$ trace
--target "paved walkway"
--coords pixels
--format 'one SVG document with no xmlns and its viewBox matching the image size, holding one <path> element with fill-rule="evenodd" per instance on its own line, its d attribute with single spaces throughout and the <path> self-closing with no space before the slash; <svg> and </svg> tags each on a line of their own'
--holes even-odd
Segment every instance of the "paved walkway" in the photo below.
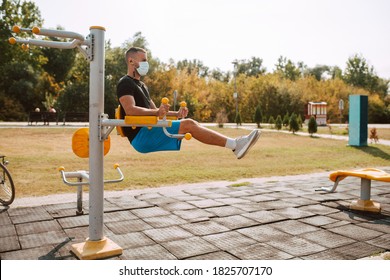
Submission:
<svg viewBox="0 0 390 280">
<path fill-rule="evenodd" d="M 328 179 L 328 173 L 314 174 L 246 180 L 236 186 L 229 182 L 218 182 L 119 192 L 107 192 L 105 199 L 104 231 L 107 236 L 123 248 L 123 254 L 112 259 L 161 259 L 165 260 L 180 259 L 269 259 L 273 260 L 288 259 L 339 259 L 358 259 L 377 255 L 390 250 L 390 192 L 389 183 L 372 182 L 372 199 L 381 203 L 383 209 L 381 215 L 348 210 L 350 201 L 359 197 L 360 183 L 359 179 L 348 178 L 340 183 L 337 193 L 327 194 L 315 191 L 316 187 L 333 185 Z M 76 216 L 76 193 L 63 196 L 52 196 L 43 198 L 19 199 L 8 209 L 0 209 L 0 256 L 2 260 L 13 259 L 76 259 L 69 251 L 71 244 L 83 242 L 88 235 L 88 202 L 84 202 L 84 215 Z"/>
</svg>

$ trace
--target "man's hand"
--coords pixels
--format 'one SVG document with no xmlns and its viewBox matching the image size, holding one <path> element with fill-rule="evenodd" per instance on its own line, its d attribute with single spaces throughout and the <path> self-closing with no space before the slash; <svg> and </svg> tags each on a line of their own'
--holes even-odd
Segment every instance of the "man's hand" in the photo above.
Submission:
<svg viewBox="0 0 390 280">
<path fill-rule="evenodd" d="M 159 118 L 163 118 L 169 111 L 169 109 L 170 105 L 168 104 L 164 104 L 162 103 L 159 108 L 158 111 L 158 116 Z"/>
<path fill-rule="evenodd" d="M 178 117 L 179 119 L 187 117 L 188 113 L 188 108 L 186 107 L 180 107 L 179 111 L 178 112 Z"/>
</svg>

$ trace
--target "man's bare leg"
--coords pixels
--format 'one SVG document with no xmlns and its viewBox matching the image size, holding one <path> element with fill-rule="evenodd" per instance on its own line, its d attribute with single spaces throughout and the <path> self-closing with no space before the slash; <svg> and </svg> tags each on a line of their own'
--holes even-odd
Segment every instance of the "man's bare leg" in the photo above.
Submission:
<svg viewBox="0 0 390 280">
<path fill-rule="evenodd" d="M 191 119 L 182 119 L 181 122 L 179 130 L 179 134 L 191 133 L 192 137 L 205 144 L 218 146 L 223 147 L 225 147 L 228 137 L 225 136 L 215 131 L 199 125 L 199 123 Z"/>
</svg>

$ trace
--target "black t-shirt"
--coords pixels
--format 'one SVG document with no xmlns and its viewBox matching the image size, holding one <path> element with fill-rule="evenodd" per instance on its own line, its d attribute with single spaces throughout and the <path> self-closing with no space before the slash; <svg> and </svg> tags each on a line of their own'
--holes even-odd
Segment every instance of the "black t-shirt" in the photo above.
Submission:
<svg viewBox="0 0 390 280">
<path fill-rule="evenodd" d="M 134 97 L 136 105 L 137 106 L 146 108 L 150 108 L 150 104 L 151 100 L 148 90 L 145 84 L 141 81 L 134 79 L 127 75 L 122 77 L 119 81 L 117 85 L 117 93 L 118 101 L 120 104 L 119 98 L 126 95 L 130 95 Z M 130 127 L 122 127 L 124 133 L 128 138 L 131 142 L 137 134 L 142 127 L 137 127 L 135 130 Z M 123 106 L 121 103 L 121 116 L 125 116 L 126 114 L 123 108 Z"/>
</svg>

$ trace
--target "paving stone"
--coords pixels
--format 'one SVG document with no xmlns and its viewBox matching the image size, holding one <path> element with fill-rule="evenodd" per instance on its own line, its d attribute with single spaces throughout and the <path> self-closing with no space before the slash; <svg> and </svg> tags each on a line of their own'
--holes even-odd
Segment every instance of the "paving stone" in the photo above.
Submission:
<svg viewBox="0 0 390 280">
<path fill-rule="evenodd" d="M 131 210 L 137 217 L 141 218 L 145 218 L 159 216 L 170 215 L 171 213 L 159 207 L 150 207 L 152 208 L 137 209 Z"/>
<path fill-rule="evenodd" d="M 272 197 L 276 199 L 291 198 L 296 197 L 296 195 L 294 194 L 292 194 L 288 192 L 284 191 L 285 192 L 273 192 L 266 195 Z"/>
<path fill-rule="evenodd" d="M 214 199 L 217 201 L 224 204 L 224 205 L 237 204 L 242 203 L 246 203 L 251 202 L 246 199 L 240 198 L 236 198 L 232 197 L 234 198 L 224 198 Z"/>
<path fill-rule="evenodd" d="M 118 211 L 107 213 L 104 214 L 104 221 L 105 223 L 119 221 L 123 221 L 136 219 L 139 218 L 130 211 L 137 211 L 135 210 L 126 210 L 124 211 Z"/>
<path fill-rule="evenodd" d="M 239 259 L 232 255 L 227 252 L 221 251 L 217 251 L 219 252 L 216 252 L 200 255 L 193 257 L 187 259 L 189 260 L 237 260 Z"/>
<path fill-rule="evenodd" d="M 51 216 L 55 219 L 67 217 L 71 217 L 77 215 L 76 210 L 77 212 L 77 206 L 76 208 L 70 209 L 66 209 L 58 210 L 48 211 Z M 87 211 L 84 207 L 82 210 L 83 211 L 82 215 L 88 214 L 88 209 Z"/>
<path fill-rule="evenodd" d="M 272 212 L 290 219 L 298 219 L 312 216 L 316 215 L 311 212 L 299 209 L 300 208 L 296 208 L 286 207 L 288 208 L 278 209 Z"/>
<path fill-rule="evenodd" d="M 390 250 L 390 234 L 385 234 L 383 235 L 371 240 L 367 240 L 366 242 L 372 245 Z"/>
<path fill-rule="evenodd" d="M 282 240 L 292 236 L 275 228 L 268 224 L 269 225 L 263 225 L 245 228 L 236 231 L 247 236 L 261 243 L 263 243 L 272 240 Z"/>
<path fill-rule="evenodd" d="M 142 201 L 148 202 L 150 204 L 158 206 L 159 205 L 171 203 L 176 202 L 177 200 L 173 198 L 169 197 L 162 196 L 160 197 L 145 199 Z"/>
<path fill-rule="evenodd" d="M 356 241 L 354 239 L 342 236 L 343 235 L 336 234 L 326 230 L 319 230 L 314 232 L 310 232 L 300 235 L 300 237 L 301 237 L 314 242 L 328 248 L 334 248 L 353 243 Z"/>
<path fill-rule="evenodd" d="M 311 217 L 300 219 L 299 221 L 316 226 L 322 226 L 338 222 L 339 220 L 334 219 L 326 216 L 313 216 L 315 217 Z"/>
<path fill-rule="evenodd" d="M 305 260 L 350 260 L 355 259 L 350 256 L 344 255 L 333 250 L 333 249 L 329 249 L 318 253 L 312 254 L 305 256 L 300 257 Z"/>
<path fill-rule="evenodd" d="M 194 236 L 191 233 L 177 226 L 173 226 L 171 227 L 145 230 L 144 233 L 153 240 L 158 243 L 170 241 L 180 239 L 188 238 Z"/>
<path fill-rule="evenodd" d="M 183 210 L 173 211 L 173 213 L 181 218 L 186 220 L 190 222 L 194 222 L 201 221 L 209 220 L 210 217 L 214 217 L 215 215 L 203 209 L 192 209 L 188 210 Z"/>
<path fill-rule="evenodd" d="M 226 205 L 225 204 L 215 200 L 211 199 L 204 199 L 202 200 L 197 200 L 189 201 L 189 203 L 194 205 L 195 206 L 199 208 L 208 208 L 220 206 Z"/>
<path fill-rule="evenodd" d="M 119 234 L 113 235 L 113 236 L 109 238 L 124 249 L 134 248 L 152 245 L 155 245 L 156 243 L 146 235 L 144 233 L 140 232 L 131 232 L 133 233 Z"/>
<path fill-rule="evenodd" d="M 342 226 L 335 228 L 334 228 L 328 230 L 338 234 L 358 240 L 362 241 L 372 239 L 379 236 L 383 234 L 382 232 L 378 232 L 370 229 L 363 228 L 353 224 L 350 224 Z"/>
<path fill-rule="evenodd" d="M 177 258 L 162 246 L 157 244 L 158 245 L 145 246 L 123 250 L 123 254 L 120 257 L 120 259 L 127 260 L 177 260 Z"/>
<path fill-rule="evenodd" d="M 384 251 L 384 249 L 379 247 L 374 246 L 370 244 L 363 242 L 357 242 L 352 244 L 332 249 L 336 252 L 346 257 L 344 258 L 354 259 L 358 259 L 376 254 L 377 254 Z"/>
<path fill-rule="evenodd" d="M 184 194 L 186 195 L 180 196 L 175 197 L 176 200 L 188 202 L 188 201 L 197 200 L 202 200 L 203 198 L 203 197 L 192 195 Z"/>
<path fill-rule="evenodd" d="M 52 220 L 53 219 L 51 215 L 42 207 L 39 208 L 33 208 L 31 209 L 33 210 L 24 212 L 25 211 L 17 212 L 15 213 L 19 213 L 13 216 L 9 215 L 12 221 L 12 223 L 16 224 L 23 223 L 38 221 Z M 25 214 L 20 214 L 20 213 L 24 213 Z"/>
<path fill-rule="evenodd" d="M 199 237 L 193 237 L 191 238 L 185 239 L 167 242 L 162 244 L 165 248 L 179 259 L 184 259 L 213 252 L 219 251 L 218 248 Z"/>
<path fill-rule="evenodd" d="M 277 229 L 290 234 L 294 235 L 298 235 L 304 233 L 316 231 L 320 230 L 318 228 L 295 220 L 285 220 L 287 221 L 283 221 L 271 224 L 271 226 Z"/>
<path fill-rule="evenodd" d="M 5 225 L 12 224 L 11 219 L 9 217 L 7 210 L 3 210 L 5 211 L 0 211 L 0 226 Z"/>
<path fill-rule="evenodd" d="M 179 201 L 181 202 L 175 202 L 162 205 L 160 207 L 168 211 L 169 211 L 184 210 L 194 209 L 197 207 L 192 204 L 185 202 Z"/>
<path fill-rule="evenodd" d="M 206 235 L 224 232 L 229 231 L 229 228 L 228 228 L 213 221 L 203 221 L 205 222 L 189 223 L 180 225 L 180 228 L 181 227 L 195 235 L 201 236 Z"/>
<path fill-rule="evenodd" d="M 258 194 L 260 195 L 250 196 L 252 197 L 247 197 L 246 200 L 254 202 L 262 202 L 271 201 L 275 201 L 278 199 L 268 194 Z"/>
<path fill-rule="evenodd" d="M 17 234 L 16 230 L 14 225 L 10 224 L 5 224 L 7 225 L 1 225 L 0 228 L 0 236 L 3 237 L 12 236 L 16 236 Z"/>
<path fill-rule="evenodd" d="M 218 218 L 214 218 L 213 220 L 218 223 L 230 229 L 236 229 L 248 227 L 253 226 L 258 224 L 258 222 L 240 215 L 235 215 L 233 216 L 224 217 Z"/>
<path fill-rule="evenodd" d="M 261 202 L 261 206 L 265 209 L 268 210 L 283 209 L 289 207 L 296 207 L 300 205 L 286 201 L 280 200 L 276 200 L 274 201 L 267 201 Z"/>
<path fill-rule="evenodd" d="M 384 219 L 380 219 L 373 222 L 365 222 L 357 224 L 361 227 L 362 227 L 385 233 L 390 233 L 390 221 L 388 221 Z"/>
<path fill-rule="evenodd" d="M 155 228 L 167 227 L 175 225 L 179 225 L 187 223 L 188 222 L 175 215 L 168 215 L 166 216 L 159 216 L 155 217 L 145 218 L 143 220 L 150 225 Z"/>
<path fill-rule="evenodd" d="M 63 229 L 68 228 L 87 226 L 89 225 L 89 216 L 87 215 L 80 215 L 82 216 L 78 216 L 63 218 L 61 218 L 57 220 Z"/>
<path fill-rule="evenodd" d="M 261 203 L 251 202 L 252 203 L 235 204 L 231 205 L 246 212 L 256 212 L 254 211 L 266 210 L 264 209 L 266 208 L 262 207 Z"/>
<path fill-rule="evenodd" d="M 106 226 L 115 234 L 124 234 L 134 232 L 142 231 L 153 228 L 148 224 L 140 219 L 133 219 L 135 220 L 130 220 L 120 221 L 105 223 Z"/>
<path fill-rule="evenodd" d="M 142 208 L 152 207 L 153 205 L 145 201 L 140 200 L 133 198 L 128 198 L 127 196 L 123 196 L 121 197 L 116 197 L 106 198 L 106 200 L 120 207 L 121 209 L 126 210 Z"/>
<path fill-rule="evenodd" d="M 4 260 L 37 260 L 41 259 L 45 256 L 47 256 L 47 253 L 53 250 L 54 246 L 50 245 L 46 245 L 41 247 L 15 251 L 3 253 L 1 255 L 1 259 Z"/>
<path fill-rule="evenodd" d="M 315 253 L 322 251 L 326 249 L 326 247 L 310 242 L 305 239 L 293 236 L 292 236 L 282 240 L 271 240 L 267 242 L 267 244 L 272 246 L 291 255 L 300 257 L 303 256 Z"/>
<path fill-rule="evenodd" d="M 22 249 L 32 248 L 47 245 L 56 245 L 61 243 L 65 241 L 70 241 L 66 234 L 62 231 L 51 231 L 49 232 L 41 233 L 19 236 L 19 239 Z"/>
<path fill-rule="evenodd" d="M 223 206 L 219 207 L 214 207 L 205 209 L 205 210 L 214 214 L 215 216 L 222 217 L 230 216 L 245 213 L 245 211 L 244 211 L 232 206 Z"/>
<path fill-rule="evenodd" d="M 262 224 L 280 221 L 283 220 L 287 219 L 286 218 L 278 214 L 274 213 L 274 211 L 268 211 L 262 210 L 264 211 L 258 211 L 249 213 L 245 213 L 241 215 L 248 218 L 249 218 L 258 222 Z"/>
<path fill-rule="evenodd" d="M 260 243 L 252 245 L 228 250 L 228 252 L 240 259 L 245 260 L 285 260 L 293 258 L 293 256 L 285 252 L 272 247 L 265 244 L 258 244 Z"/>
<path fill-rule="evenodd" d="M 21 249 L 18 238 L 16 235 L 11 235 L 13 236 L 0 237 L 0 252 L 4 252 L 8 251 L 17 250 Z M 1 256 L 3 255 L 2 253 Z"/>
<path fill-rule="evenodd" d="M 319 202 L 316 202 L 316 201 L 301 197 L 294 197 L 290 198 L 283 198 L 280 200 L 292 203 L 296 205 L 302 206 L 313 205 L 314 205 Z M 303 210 L 302 208 L 301 210 Z"/>
<path fill-rule="evenodd" d="M 227 232 L 203 236 L 203 240 L 204 239 L 222 250 L 226 250 L 234 248 L 240 248 L 242 247 L 251 245 L 256 243 L 256 240 L 250 238 L 238 232 L 234 231 L 229 231 L 231 232 Z"/>
<path fill-rule="evenodd" d="M 16 229 L 18 233 L 18 235 L 24 235 L 37 233 L 41 233 L 51 231 L 61 231 L 61 227 L 57 221 L 55 220 L 51 220 L 49 221 L 45 221 L 29 223 L 21 224 L 16 225 Z"/>
<path fill-rule="evenodd" d="M 89 227 L 87 226 L 83 226 L 85 227 L 81 227 L 64 229 L 65 234 L 72 240 L 72 244 L 75 243 L 80 243 L 86 241 L 87 237 L 88 239 L 89 231 Z"/>
<path fill-rule="evenodd" d="M 326 229 L 336 228 L 344 225 L 351 224 L 349 221 L 338 221 L 330 224 L 327 224 L 320 227 Z"/>
<path fill-rule="evenodd" d="M 230 196 L 226 194 L 216 193 L 206 193 L 208 194 L 203 194 L 198 197 L 209 199 L 225 198 L 229 198 Z"/>
</svg>

